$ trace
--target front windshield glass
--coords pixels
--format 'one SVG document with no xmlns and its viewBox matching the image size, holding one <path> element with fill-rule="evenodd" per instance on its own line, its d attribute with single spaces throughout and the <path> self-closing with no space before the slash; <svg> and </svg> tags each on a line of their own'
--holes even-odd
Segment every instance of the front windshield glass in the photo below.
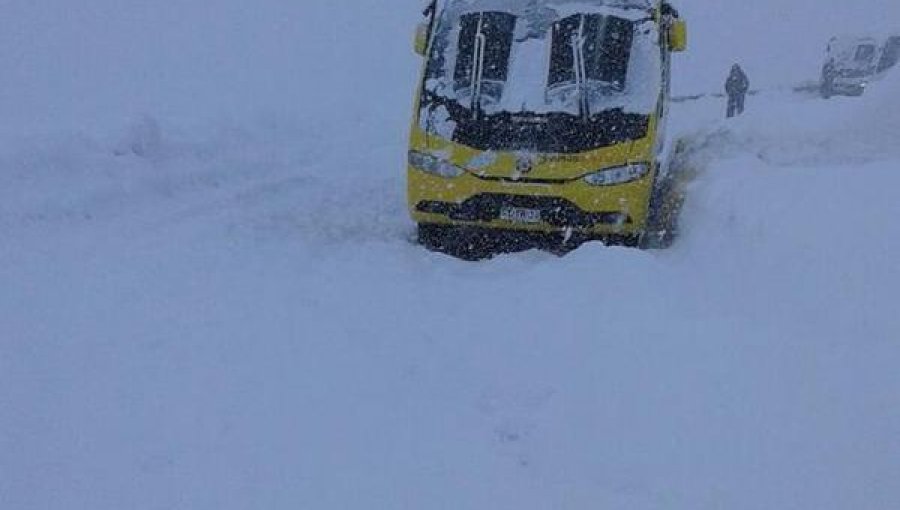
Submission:
<svg viewBox="0 0 900 510">
<path fill-rule="evenodd" d="M 857 49 L 854 59 L 855 61 L 866 64 L 871 62 L 875 54 L 875 49 L 876 49 L 874 45 L 860 45 Z"/>
<path fill-rule="evenodd" d="M 882 72 L 896 65 L 900 59 L 900 36 L 890 37 L 885 45 L 881 60 L 879 61 L 878 72 Z"/>
<path fill-rule="evenodd" d="M 447 0 L 436 23 L 426 72 L 420 120 L 427 132 L 482 150 L 527 150 L 563 153 L 580 152 L 646 136 L 650 113 L 655 111 L 660 92 L 661 71 L 658 29 L 644 0 L 614 0 L 592 4 L 571 0 L 542 1 L 486 0 Z"/>
</svg>

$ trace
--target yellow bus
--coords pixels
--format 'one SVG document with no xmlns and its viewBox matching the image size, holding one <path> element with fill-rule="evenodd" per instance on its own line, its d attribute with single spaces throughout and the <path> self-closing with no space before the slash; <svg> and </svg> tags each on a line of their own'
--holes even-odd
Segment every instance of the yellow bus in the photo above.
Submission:
<svg viewBox="0 0 900 510">
<path fill-rule="evenodd" d="M 469 258 L 538 245 L 565 248 L 589 240 L 643 247 L 653 246 L 652 237 L 664 237 L 671 228 L 675 197 L 664 162 L 665 146 L 664 126 L 669 102 L 670 54 L 686 48 L 686 25 L 671 4 L 658 0 L 436 0 L 430 5 L 416 35 L 416 50 L 425 60 L 414 109 L 408 153 L 408 198 L 410 212 L 418 227 L 418 241 L 430 249 Z"/>
</svg>

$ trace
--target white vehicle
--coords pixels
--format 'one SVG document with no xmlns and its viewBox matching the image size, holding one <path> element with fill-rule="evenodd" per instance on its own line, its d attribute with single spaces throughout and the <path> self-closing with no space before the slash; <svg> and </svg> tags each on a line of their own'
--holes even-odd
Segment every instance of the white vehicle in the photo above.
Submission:
<svg viewBox="0 0 900 510">
<path fill-rule="evenodd" d="M 869 82 L 875 74 L 879 66 L 879 58 L 882 53 L 882 47 L 878 40 L 872 37 L 834 37 L 829 42 L 826 53 L 826 60 L 822 70 L 821 85 L 820 90 L 823 97 L 828 98 L 834 95 L 858 96 L 863 94 Z"/>
</svg>

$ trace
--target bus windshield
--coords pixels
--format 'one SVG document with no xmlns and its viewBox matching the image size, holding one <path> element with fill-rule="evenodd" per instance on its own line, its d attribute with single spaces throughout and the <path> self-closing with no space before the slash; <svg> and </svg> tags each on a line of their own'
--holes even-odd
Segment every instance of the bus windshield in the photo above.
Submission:
<svg viewBox="0 0 900 510">
<path fill-rule="evenodd" d="M 881 59 L 880 59 L 878 67 L 878 72 L 883 72 L 895 66 L 900 60 L 900 36 L 895 36 L 889 38 L 885 44 Z"/>
<path fill-rule="evenodd" d="M 662 70 L 658 28 L 646 8 L 634 6 L 643 0 L 632 0 L 612 6 L 586 8 L 584 3 L 570 0 L 518 2 L 499 0 L 451 0 L 436 19 L 423 88 L 420 122 L 427 132 L 481 150 L 531 150 L 537 152 L 575 153 L 646 137 L 650 116 L 656 109 L 662 81 Z"/>
</svg>

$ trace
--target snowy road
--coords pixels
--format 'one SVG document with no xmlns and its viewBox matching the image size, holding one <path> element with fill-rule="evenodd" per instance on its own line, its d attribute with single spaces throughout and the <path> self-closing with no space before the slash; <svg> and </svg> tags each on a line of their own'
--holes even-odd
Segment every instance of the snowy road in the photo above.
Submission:
<svg viewBox="0 0 900 510">
<path fill-rule="evenodd" d="M 4 155 L 5 167 L 28 170 L 6 178 L 0 263 L 2 472 L 0 494 L 6 508 L 473 508 L 705 508 L 890 509 L 900 503 L 900 401 L 896 258 L 900 228 L 893 220 L 897 157 L 891 146 L 858 152 L 846 127 L 779 138 L 763 121 L 781 110 L 777 97 L 748 119 L 716 128 L 719 104 L 694 104 L 683 116 L 706 127 L 678 126 L 697 148 L 693 159 L 703 167 L 685 212 L 685 234 L 672 251 L 651 253 L 589 245 L 565 258 L 530 252 L 475 265 L 428 253 L 409 243 L 402 193 L 402 145 L 385 141 L 351 158 L 308 153 L 317 136 L 280 125 L 217 133 L 199 142 L 179 141 L 170 134 L 145 157 L 113 155 L 100 143 L 64 139 L 48 151 L 20 147 Z M 841 116 L 843 103 L 797 105 Z M 825 165 L 815 144 L 848 155 Z M 337 171 L 344 166 L 394 168 L 391 172 Z"/>
<path fill-rule="evenodd" d="M 432 509 L 829 510 L 900 508 L 900 318 L 896 303 L 900 241 L 896 194 L 900 179 L 900 111 L 889 93 L 900 86 L 894 75 L 861 99 L 820 100 L 768 93 L 751 98 L 747 116 L 725 124 L 719 101 L 693 101 L 674 106 L 672 135 L 687 138 L 697 172 L 683 216 L 684 233 L 672 250 L 652 253 L 590 244 L 564 258 L 534 251 L 474 264 L 427 252 L 409 242 L 412 230 L 404 208 L 404 171 L 410 78 L 415 72 L 405 35 L 417 15 L 387 15 L 381 2 L 362 0 L 356 4 L 273 2 L 249 18 L 235 1 L 209 27 L 184 22 L 204 15 L 209 5 L 180 1 L 180 17 L 152 9 L 132 19 L 109 6 L 99 11 L 124 18 L 119 39 L 154 35 L 142 23 L 170 28 L 158 54 L 138 55 L 152 65 L 160 55 L 179 55 L 170 70 L 200 90 L 231 84 L 208 99 L 170 93 L 185 103 L 147 104 L 159 117 L 136 118 L 131 127 L 23 127 L 31 112 L 7 107 L 11 120 L 0 125 L 0 508 L 14 510 Z M 98 85 L 119 93 L 92 99 L 113 112 L 146 83 L 143 76 L 119 74 Z M 197 101 L 239 105 L 249 89 L 262 99 L 226 120 L 186 115 Z M 218 67 L 193 69 L 200 56 L 173 50 L 201 29 L 222 59 Z M 327 62 L 360 50 L 356 71 L 379 79 L 368 97 Z M 370 48 L 333 36 L 333 19 L 354 19 L 350 30 L 361 34 L 402 33 Z M 306 85 L 312 75 L 321 94 L 294 109 L 283 107 L 284 89 Z M 308 42 L 295 62 L 274 58 L 296 31 Z M 71 107 L 77 119 L 92 97 L 83 103 L 52 102 L 47 117 Z M 283 82 L 273 83 L 258 62 L 279 62 Z M 98 44 L 104 57 L 119 63 L 124 46 Z M 53 80 L 44 80 L 22 104 L 52 93 Z M 44 4 L 17 8 L 45 20 Z M 74 57 L 59 74 L 79 79 Z M 66 44 L 49 38 L 47 60 Z M 292 17 L 306 20 L 300 29 L 281 20 Z"/>
</svg>

